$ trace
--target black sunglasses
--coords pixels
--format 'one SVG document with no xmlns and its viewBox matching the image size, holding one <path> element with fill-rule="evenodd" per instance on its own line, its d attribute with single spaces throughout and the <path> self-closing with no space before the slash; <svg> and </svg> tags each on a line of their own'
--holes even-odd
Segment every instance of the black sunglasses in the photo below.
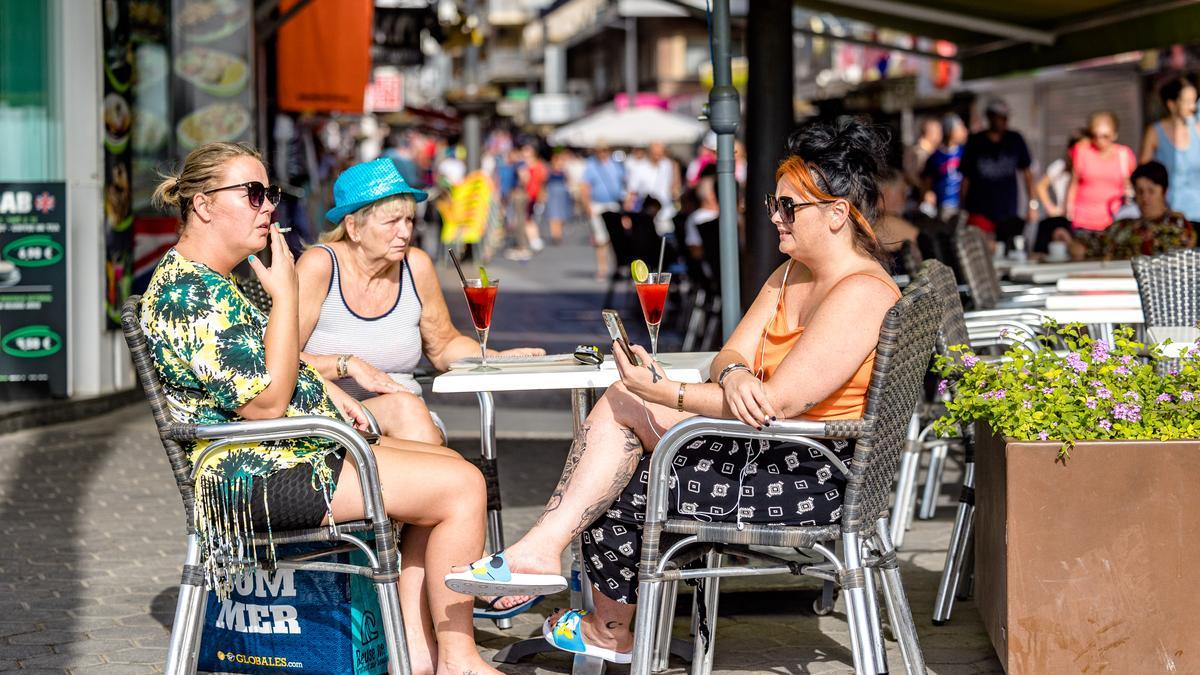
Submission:
<svg viewBox="0 0 1200 675">
<path fill-rule="evenodd" d="M 261 182 L 255 181 L 227 186 L 205 191 L 206 195 L 222 191 L 245 188 L 247 198 L 251 207 L 257 209 L 261 208 L 265 197 L 273 205 L 278 205 L 282 196 L 282 188 L 276 185 L 264 186 Z"/>
<path fill-rule="evenodd" d="M 765 198 L 765 205 L 767 209 L 769 217 L 773 217 L 777 212 L 783 223 L 789 225 L 794 223 L 794 212 L 798 209 L 813 206 L 831 203 L 831 201 L 805 202 L 796 202 L 788 197 L 776 197 L 774 194 L 768 193 Z"/>
</svg>

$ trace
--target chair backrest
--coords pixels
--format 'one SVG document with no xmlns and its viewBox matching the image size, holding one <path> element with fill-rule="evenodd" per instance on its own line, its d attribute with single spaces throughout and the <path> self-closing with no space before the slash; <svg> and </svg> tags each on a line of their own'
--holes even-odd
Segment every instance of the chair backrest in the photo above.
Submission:
<svg viewBox="0 0 1200 675">
<path fill-rule="evenodd" d="M 149 403 L 178 488 L 184 504 L 188 533 L 192 532 L 193 524 L 194 489 L 191 477 L 192 465 L 186 452 L 178 443 L 166 437 L 168 426 L 175 422 L 171 415 L 168 401 L 149 349 L 146 337 L 142 329 L 139 318 L 141 296 L 133 295 L 128 298 L 122 307 L 121 318 L 123 332 L 139 379 Z"/>
<path fill-rule="evenodd" d="M 966 327 L 963 308 L 958 291 L 956 278 L 948 266 L 936 260 L 927 260 L 922 263 L 918 273 L 920 277 L 926 279 L 941 303 L 943 310 L 941 325 L 936 342 L 937 352 L 950 357 L 949 347 L 969 343 L 969 335 Z"/>
<path fill-rule="evenodd" d="M 956 230 L 956 248 L 961 269 L 965 277 L 965 281 L 970 290 L 975 309 L 993 309 L 999 303 L 1002 293 L 997 272 L 993 266 L 986 239 L 980 230 L 972 226 L 962 225 Z"/>
<path fill-rule="evenodd" d="M 712 284 L 712 292 L 719 294 L 721 274 L 720 249 L 719 219 L 713 219 L 708 221 L 697 223 L 697 229 L 701 238 L 704 260 L 708 267 L 708 271 Z"/>
<path fill-rule="evenodd" d="M 265 314 L 269 314 L 272 306 L 272 300 L 270 295 L 266 291 L 257 278 L 252 276 L 244 278 L 235 275 L 235 282 L 237 287 L 247 299 L 261 311 Z"/>
<path fill-rule="evenodd" d="M 618 271 L 627 266 L 633 261 L 633 243 L 629 233 L 622 225 L 620 213 L 606 212 L 600 215 L 608 234 Z"/>
<path fill-rule="evenodd" d="M 1132 260 L 1133 271 L 1137 282 L 1146 326 L 1193 326 L 1200 318 L 1200 249 L 1180 249 L 1151 257 L 1139 256 Z"/>
<path fill-rule="evenodd" d="M 903 297 L 887 312 L 880 333 L 864 418 L 872 430 L 858 441 L 850 468 L 842 516 L 842 531 L 868 534 L 874 531 L 876 522 L 888 508 L 901 450 L 911 418 L 921 397 L 924 379 L 942 320 L 943 306 L 926 276 L 918 274 L 905 290 Z"/>
</svg>

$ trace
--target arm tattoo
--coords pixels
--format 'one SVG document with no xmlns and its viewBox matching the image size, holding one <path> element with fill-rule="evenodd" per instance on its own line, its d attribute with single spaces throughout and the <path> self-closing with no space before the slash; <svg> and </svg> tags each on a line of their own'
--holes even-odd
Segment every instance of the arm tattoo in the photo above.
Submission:
<svg viewBox="0 0 1200 675">
<path fill-rule="evenodd" d="M 625 439 L 622 449 L 621 463 L 618 467 L 608 488 L 598 500 L 584 510 L 578 524 L 572 533 L 572 538 L 577 537 L 589 526 L 606 510 L 621 493 L 631 479 L 641 457 L 643 448 L 636 434 L 631 429 L 623 428 Z"/>
<path fill-rule="evenodd" d="M 540 524 L 549 513 L 559 508 L 563 500 L 563 496 L 573 477 L 575 471 L 586 450 L 587 436 L 590 430 L 590 425 L 586 424 L 581 428 L 579 436 L 574 439 L 568 454 L 561 477 L 545 507 L 535 524 Z"/>
</svg>

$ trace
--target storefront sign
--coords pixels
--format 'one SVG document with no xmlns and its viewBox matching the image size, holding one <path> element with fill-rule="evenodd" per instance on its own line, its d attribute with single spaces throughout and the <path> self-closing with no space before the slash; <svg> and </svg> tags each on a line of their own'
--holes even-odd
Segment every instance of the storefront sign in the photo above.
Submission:
<svg viewBox="0 0 1200 675">
<path fill-rule="evenodd" d="M 66 204 L 64 182 L 49 183 L 0 183 L 0 389 L 23 388 L 31 391 L 46 388 L 54 395 L 68 396 L 66 338 L 67 330 L 66 237 L 65 226 Z"/>
<path fill-rule="evenodd" d="M 278 34 L 277 82 L 279 108 L 294 112 L 330 111 L 350 113 L 363 113 L 364 95 L 371 73 L 371 48 L 374 4 L 369 0 L 313 0 L 282 26 Z M 284 0 L 280 5 L 280 12 L 287 12 L 298 0 Z"/>
</svg>

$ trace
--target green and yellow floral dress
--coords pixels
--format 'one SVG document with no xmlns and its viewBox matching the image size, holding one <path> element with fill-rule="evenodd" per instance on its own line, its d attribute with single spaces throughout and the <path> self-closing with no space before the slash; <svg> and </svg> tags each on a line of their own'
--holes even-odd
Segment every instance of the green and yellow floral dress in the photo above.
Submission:
<svg viewBox="0 0 1200 675">
<path fill-rule="evenodd" d="M 217 424 L 242 420 L 236 411 L 260 394 L 272 382 L 265 363 L 264 334 L 268 318 L 241 294 L 231 277 L 223 276 L 203 264 L 190 261 L 171 248 L 157 267 L 141 302 L 141 322 L 175 421 L 186 423 Z M 254 559 L 253 548 L 244 545 L 253 532 L 250 505 L 253 480 L 308 463 L 312 468 L 312 488 L 324 492 L 327 501 L 336 480 L 323 457 L 335 444 L 322 438 L 302 438 L 232 446 L 205 460 L 197 473 L 195 523 L 207 553 L 224 551 L 244 559 Z M 317 415 L 342 419 L 317 370 L 301 361 L 295 390 L 285 416 Z M 210 441 L 200 440 L 184 445 L 194 463 Z"/>
</svg>

